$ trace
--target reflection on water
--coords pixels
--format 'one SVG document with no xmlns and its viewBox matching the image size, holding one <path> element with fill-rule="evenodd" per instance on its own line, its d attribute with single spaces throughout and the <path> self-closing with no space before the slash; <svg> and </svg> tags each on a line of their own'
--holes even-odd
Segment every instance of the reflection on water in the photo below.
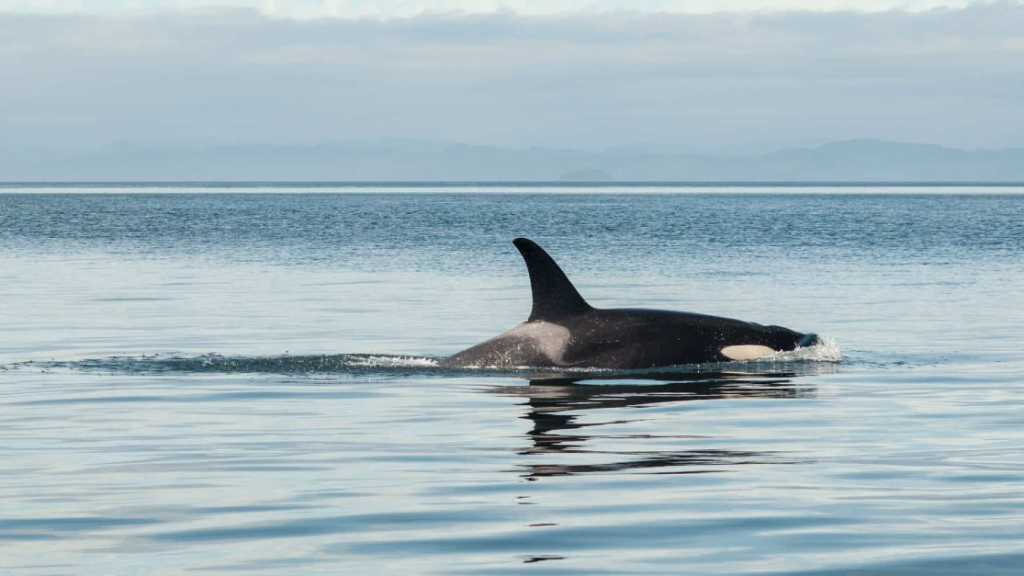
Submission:
<svg viewBox="0 0 1024 576">
<path fill-rule="evenodd" d="M 524 398 L 528 410 L 524 418 L 533 423 L 528 435 L 533 444 L 518 453 L 522 455 L 600 454 L 612 461 L 590 464 L 526 464 L 523 477 L 529 480 L 550 476 L 565 476 L 590 473 L 667 468 L 682 468 L 677 470 L 661 470 L 657 474 L 689 474 L 715 472 L 714 467 L 753 464 L 793 464 L 799 461 L 778 453 L 700 448 L 677 451 L 630 450 L 593 452 L 584 447 L 588 439 L 602 437 L 599 428 L 612 424 L 623 424 L 631 420 L 597 421 L 580 422 L 582 415 L 594 410 L 606 408 L 630 408 L 656 404 L 736 398 L 790 399 L 815 397 L 816 386 L 798 381 L 799 376 L 833 370 L 827 365 L 805 364 L 790 372 L 665 372 L 637 374 L 536 374 L 526 386 L 505 386 L 494 389 L 495 393 Z M 642 440 L 650 437 L 642 435 L 629 437 Z M 699 439 L 700 435 L 675 436 Z"/>
</svg>

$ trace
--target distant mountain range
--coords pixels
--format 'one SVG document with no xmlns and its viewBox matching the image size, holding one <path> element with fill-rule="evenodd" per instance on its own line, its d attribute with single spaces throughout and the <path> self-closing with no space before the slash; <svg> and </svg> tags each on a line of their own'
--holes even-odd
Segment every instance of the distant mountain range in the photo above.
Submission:
<svg viewBox="0 0 1024 576">
<path fill-rule="evenodd" d="M 0 155 L 0 181 L 486 181 L 673 181 L 762 182 L 771 181 L 858 182 L 939 181 L 1024 182 L 1024 148 L 993 150 L 964 150 L 940 146 L 865 139 L 835 142 L 813 147 L 781 150 L 758 155 L 736 156 L 672 151 L 663 153 L 646 148 L 618 148 L 600 151 L 542 148 L 515 149 L 403 139 L 388 139 L 376 141 L 299 145 L 163 145 L 115 144 L 90 153 L 60 155 L 25 152 Z"/>
</svg>

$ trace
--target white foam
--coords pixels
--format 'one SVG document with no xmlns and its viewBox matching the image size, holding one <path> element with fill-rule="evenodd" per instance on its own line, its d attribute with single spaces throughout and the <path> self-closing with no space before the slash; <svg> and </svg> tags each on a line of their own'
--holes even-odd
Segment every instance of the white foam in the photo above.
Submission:
<svg viewBox="0 0 1024 576">
<path fill-rule="evenodd" d="M 389 368 L 432 368 L 438 366 L 438 360 L 424 357 L 400 356 L 371 356 L 351 358 L 348 363 L 351 366 Z"/>
<path fill-rule="evenodd" d="M 843 357 L 840 347 L 835 339 L 827 336 L 819 336 L 817 341 L 813 346 L 799 348 L 791 351 L 781 352 L 757 359 L 760 361 L 783 362 L 841 362 Z"/>
</svg>

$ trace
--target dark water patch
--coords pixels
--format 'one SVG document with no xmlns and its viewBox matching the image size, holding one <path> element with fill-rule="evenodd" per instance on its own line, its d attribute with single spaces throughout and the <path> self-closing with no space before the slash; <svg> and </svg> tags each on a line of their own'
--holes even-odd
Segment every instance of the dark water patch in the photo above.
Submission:
<svg viewBox="0 0 1024 576">
<path fill-rule="evenodd" d="M 414 257 L 449 269 L 455 264 L 432 257 L 430 253 L 495 254 L 494 249 L 520 233 L 526 220 L 549 236 L 555 248 L 608 246 L 654 241 L 660 250 L 634 252 L 641 269 L 663 268 L 669 259 L 679 264 L 679 255 L 758 247 L 762 254 L 777 255 L 797 251 L 862 260 L 876 258 L 881 253 L 896 252 L 909 261 L 931 262 L 954 259 L 965 244 L 991 257 L 1002 258 L 1024 250 L 1024 195 L 807 195 L 773 194 L 599 195 L 499 194 L 394 194 L 124 194 L 0 195 L 0 243 L 61 252 L 97 248 L 144 258 L 183 254 L 243 261 L 275 261 L 280 264 L 338 265 L 368 269 L 379 268 L 380 259 Z M 736 210 L 737 204 L 748 204 L 756 197 L 756 209 Z M 503 271 L 516 263 L 494 260 Z"/>
<path fill-rule="evenodd" d="M 522 476 L 527 479 L 557 476 L 570 476 L 584 474 L 618 472 L 639 472 L 662 474 L 702 474 L 720 472 L 719 467 L 761 464 L 798 464 L 800 461 L 788 459 L 779 455 L 762 452 L 750 452 L 707 449 L 672 453 L 664 453 L 649 457 L 625 461 L 600 464 L 584 464 L 570 465 L 548 464 L 521 465 L 526 471 Z M 618 455 L 635 457 L 640 455 L 627 453 Z M 661 471 L 662 468 L 674 468 L 669 471 Z M 586 451 L 591 454 L 601 453 Z"/>
<path fill-rule="evenodd" d="M 79 534 L 122 528 L 141 527 L 160 523 L 160 520 L 141 518 L 92 517 L 58 517 L 56 518 L 6 518 L 0 519 L 0 540 L 50 540 L 73 537 Z"/>
<path fill-rule="evenodd" d="M 562 556 L 558 556 L 550 555 L 548 556 L 532 556 L 527 558 L 522 562 L 525 564 L 530 564 L 547 561 L 562 560 L 566 558 Z M 540 525 L 531 525 L 531 527 L 538 526 L 542 526 Z"/>
<path fill-rule="evenodd" d="M 947 549 L 922 550 L 931 557 L 926 559 L 875 561 L 865 561 L 849 564 L 843 568 L 802 570 L 792 570 L 762 573 L 771 576 L 793 575 L 838 576 L 931 576 L 941 574 L 959 574 L 1003 576 L 1020 573 L 1020 567 L 1024 565 L 1024 552 L 1005 554 L 988 554 L 981 552 L 968 552 L 957 554 Z"/>
<path fill-rule="evenodd" d="M 141 525 L 156 523 L 152 520 L 131 518 L 76 517 L 65 517 L 61 518 L 36 518 L 18 519 L 8 518 L 0 519 L 0 531 L 16 529 L 42 529 L 59 532 L 102 529 L 115 527 Z"/>
<path fill-rule="evenodd" d="M 52 533 L 32 532 L 25 532 L 14 531 L 10 532 L 0 532 L 0 541 L 37 541 L 56 540 L 60 538 L 58 535 Z"/>
</svg>

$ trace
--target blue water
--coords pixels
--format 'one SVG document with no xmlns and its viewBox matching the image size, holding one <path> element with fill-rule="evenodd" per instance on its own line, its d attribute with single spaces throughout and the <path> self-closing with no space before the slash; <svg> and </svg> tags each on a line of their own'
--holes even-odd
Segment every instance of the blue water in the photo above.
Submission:
<svg viewBox="0 0 1024 576">
<path fill-rule="evenodd" d="M 704 574 L 1016 574 L 1024 567 L 1024 196 L 1022 188 L 535 188 L 529 187 L 285 188 L 4 186 L 0 199 L 0 574 L 335 574 L 341 573 Z M 436 359 L 509 329 L 530 313 L 529 281 L 511 238 L 527 235 L 548 249 L 593 305 L 694 311 L 818 332 L 832 344 L 794 358 L 633 374 L 439 369 Z"/>
</svg>

